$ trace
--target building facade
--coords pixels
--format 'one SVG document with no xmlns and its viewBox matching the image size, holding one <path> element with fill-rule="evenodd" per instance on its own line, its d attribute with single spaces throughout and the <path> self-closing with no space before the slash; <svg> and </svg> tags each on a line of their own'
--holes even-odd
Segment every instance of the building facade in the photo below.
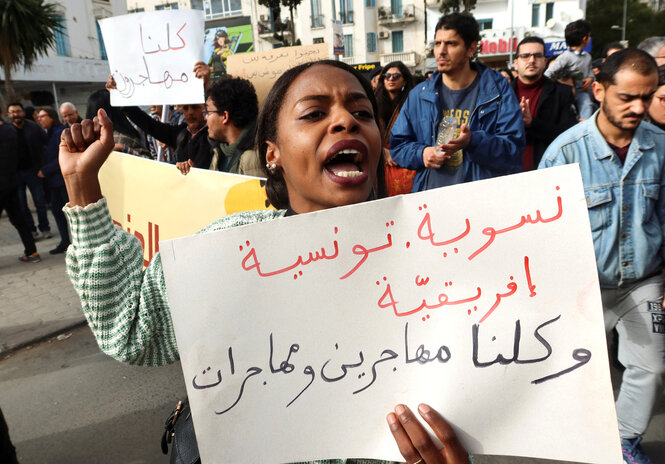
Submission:
<svg viewBox="0 0 665 464">
<path fill-rule="evenodd" d="M 263 51 L 282 46 L 284 40 L 292 42 L 290 12 L 283 7 L 279 13 L 259 4 L 257 0 L 58 0 L 64 30 L 56 36 L 56 47 L 46 56 L 39 59 L 31 70 L 17 70 L 13 75 L 15 87 L 24 103 L 36 106 L 72 101 L 84 115 L 88 94 L 104 85 L 109 71 L 97 20 L 132 12 L 143 12 L 167 9 L 198 9 L 204 11 L 208 32 L 227 28 L 231 39 L 236 40 L 234 53 L 244 51 Z M 440 0 L 407 3 L 403 0 L 302 0 L 293 17 L 295 38 L 304 45 L 323 43 L 330 44 L 330 56 L 333 57 L 333 17 L 341 22 L 345 53 L 339 59 L 364 71 L 399 59 L 414 71 L 423 73 L 436 68 L 432 53 L 435 24 L 442 13 L 438 11 Z M 527 35 L 539 35 L 548 43 L 548 54 L 555 54 L 564 50 L 563 31 L 566 23 L 584 16 L 585 0 L 478 0 L 473 13 L 481 27 L 482 40 L 479 47 L 479 59 L 493 67 L 503 67 L 510 64 L 517 42 Z M 0 69 L 0 79 L 5 76 Z"/>
<path fill-rule="evenodd" d="M 482 39 L 479 48 L 479 60 L 493 67 L 510 67 L 519 41 L 527 36 L 540 36 L 546 43 L 546 55 L 558 55 L 567 48 L 565 44 L 564 33 L 565 26 L 570 22 L 585 17 L 586 0 L 479 0 L 473 13 L 481 27 L 481 35 Z"/>
<path fill-rule="evenodd" d="M 55 107 L 65 101 L 73 102 L 84 116 L 88 95 L 93 91 L 103 87 L 109 74 L 109 69 L 101 34 L 97 20 L 126 13 L 126 0 L 58 0 L 56 3 L 61 21 L 62 31 L 56 33 L 56 45 L 46 56 L 40 57 L 30 70 L 16 69 L 12 74 L 12 84 L 24 105 L 41 106 L 51 105 Z M 0 79 L 4 80 L 4 70 L 0 70 Z"/>
<path fill-rule="evenodd" d="M 441 14 L 439 10 L 441 0 L 431 0 L 420 3 L 409 0 L 303 0 L 294 13 L 295 35 L 302 45 L 321 43 L 333 44 L 333 19 L 341 21 L 344 44 L 344 55 L 339 58 L 351 65 L 384 65 L 391 61 L 400 60 L 412 69 L 421 72 L 435 69 L 432 51 L 435 25 Z M 478 58 L 493 67 L 502 67 L 510 64 L 518 41 L 528 35 L 538 35 L 548 41 L 548 53 L 556 53 L 564 50 L 563 31 L 566 23 L 583 17 L 587 0 L 478 0 L 473 13 L 481 26 L 482 38 Z M 253 45 L 250 51 L 261 51 L 281 46 L 284 38 L 292 43 L 289 11 L 282 8 L 278 17 L 275 12 L 259 4 L 256 0 L 127 0 L 128 11 L 150 11 L 162 9 L 193 8 L 204 10 L 207 27 L 219 27 L 235 18 L 244 18 L 253 32 Z"/>
</svg>

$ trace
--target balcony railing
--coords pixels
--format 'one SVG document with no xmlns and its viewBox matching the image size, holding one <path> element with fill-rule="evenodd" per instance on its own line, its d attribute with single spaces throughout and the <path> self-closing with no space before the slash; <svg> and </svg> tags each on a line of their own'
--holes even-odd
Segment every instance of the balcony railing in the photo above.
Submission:
<svg viewBox="0 0 665 464">
<path fill-rule="evenodd" d="M 324 27 L 324 15 L 313 15 L 309 18 L 311 18 L 311 28 L 319 28 Z"/>
<path fill-rule="evenodd" d="M 388 27 L 393 25 L 400 26 L 407 23 L 416 21 L 415 14 L 415 7 L 412 3 L 408 5 L 404 5 L 399 8 L 395 8 L 379 7 L 377 11 L 378 13 L 378 24 Z"/>
<path fill-rule="evenodd" d="M 354 22 L 354 14 L 353 10 L 348 10 L 346 11 L 341 11 L 339 12 L 340 20 L 343 24 L 349 24 Z"/>
<path fill-rule="evenodd" d="M 382 67 L 389 63 L 395 61 L 400 61 L 404 63 L 407 67 L 415 67 L 418 63 L 418 54 L 413 51 L 408 52 L 404 52 L 385 54 L 380 55 L 380 62 Z"/>
</svg>

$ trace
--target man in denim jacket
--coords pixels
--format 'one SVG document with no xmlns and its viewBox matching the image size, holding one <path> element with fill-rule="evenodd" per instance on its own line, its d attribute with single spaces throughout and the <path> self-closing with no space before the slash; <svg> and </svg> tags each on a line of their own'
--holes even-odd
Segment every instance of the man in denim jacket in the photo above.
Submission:
<svg viewBox="0 0 665 464">
<path fill-rule="evenodd" d="M 416 171 L 412 192 L 504 175 L 522 171 L 522 153 L 526 145 L 524 126 L 519 102 L 506 79 L 497 72 L 471 60 L 476 53 L 480 37 L 478 24 L 470 13 L 463 12 L 442 16 L 436 26 L 434 53 L 437 61 L 437 71 L 425 82 L 411 90 L 391 131 L 390 150 L 393 160 L 400 166 Z M 444 117 L 451 117 L 456 128 L 452 137 L 438 137 Z"/>
<path fill-rule="evenodd" d="M 639 444 L 650 419 L 655 402 L 662 393 L 665 368 L 665 315 L 663 308 L 665 209 L 665 132 L 642 121 L 658 83 L 658 74 L 655 60 L 645 52 L 632 48 L 615 53 L 608 58 L 593 87 L 594 96 L 602 105 L 594 116 L 563 133 L 547 148 L 539 168 L 579 162 L 585 190 L 599 275 L 606 330 L 616 329 L 619 338 L 618 359 L 626 367 L 616 404 L 625 462 L 633 463 L 651 463 Z"/>
</svg>

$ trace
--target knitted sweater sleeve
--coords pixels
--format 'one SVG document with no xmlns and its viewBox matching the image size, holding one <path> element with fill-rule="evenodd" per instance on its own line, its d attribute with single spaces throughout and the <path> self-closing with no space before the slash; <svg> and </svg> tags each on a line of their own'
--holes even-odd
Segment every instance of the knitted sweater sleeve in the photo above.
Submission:
<svg viewBox="0 0 665 464">
<path fill-rule="evenodd" d="M 160 254 L 156 254 L 147 268 L 143 271 L 143 253 L 139 239 L 113 224 L 105 197 L 97 202 L 83 207 L 65 207 L 64 211 L 69 220 L 72 242 L 66 256 L 67 272 L 80 298 L 84 314 L 101 350 L 110 356 L 125 363 L 149 366 L 156 366 L 174 362 L 179 358 L 166 291 Z M 204 228 L 202 232 L 218 230 L 250 223 L 259 222 L 283 215 L 283 210 L 242 213 L 225 217 Z"/>
</svg>

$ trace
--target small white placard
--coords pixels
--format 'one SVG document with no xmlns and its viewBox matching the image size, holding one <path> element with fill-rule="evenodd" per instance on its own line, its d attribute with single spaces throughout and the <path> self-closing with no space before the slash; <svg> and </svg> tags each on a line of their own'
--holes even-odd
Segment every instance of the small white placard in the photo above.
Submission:
<svg viewBox="0 0 665 464">
<path fill-rule="evenodd" d="M 203 59 L 204 23 L 203 12 L 199 10 L 165 10 L 153 12 L 130 14 L 100 20 L 100 26 L 103 36 L 109 63 L 110 71 L 115 80 L 117 89 L 111 91 L 111 102 L 113 106 L 204 103 L 204 92 L 202 80 L 195 77 L 193 70 L 195 63 Z"/>
</svg>

